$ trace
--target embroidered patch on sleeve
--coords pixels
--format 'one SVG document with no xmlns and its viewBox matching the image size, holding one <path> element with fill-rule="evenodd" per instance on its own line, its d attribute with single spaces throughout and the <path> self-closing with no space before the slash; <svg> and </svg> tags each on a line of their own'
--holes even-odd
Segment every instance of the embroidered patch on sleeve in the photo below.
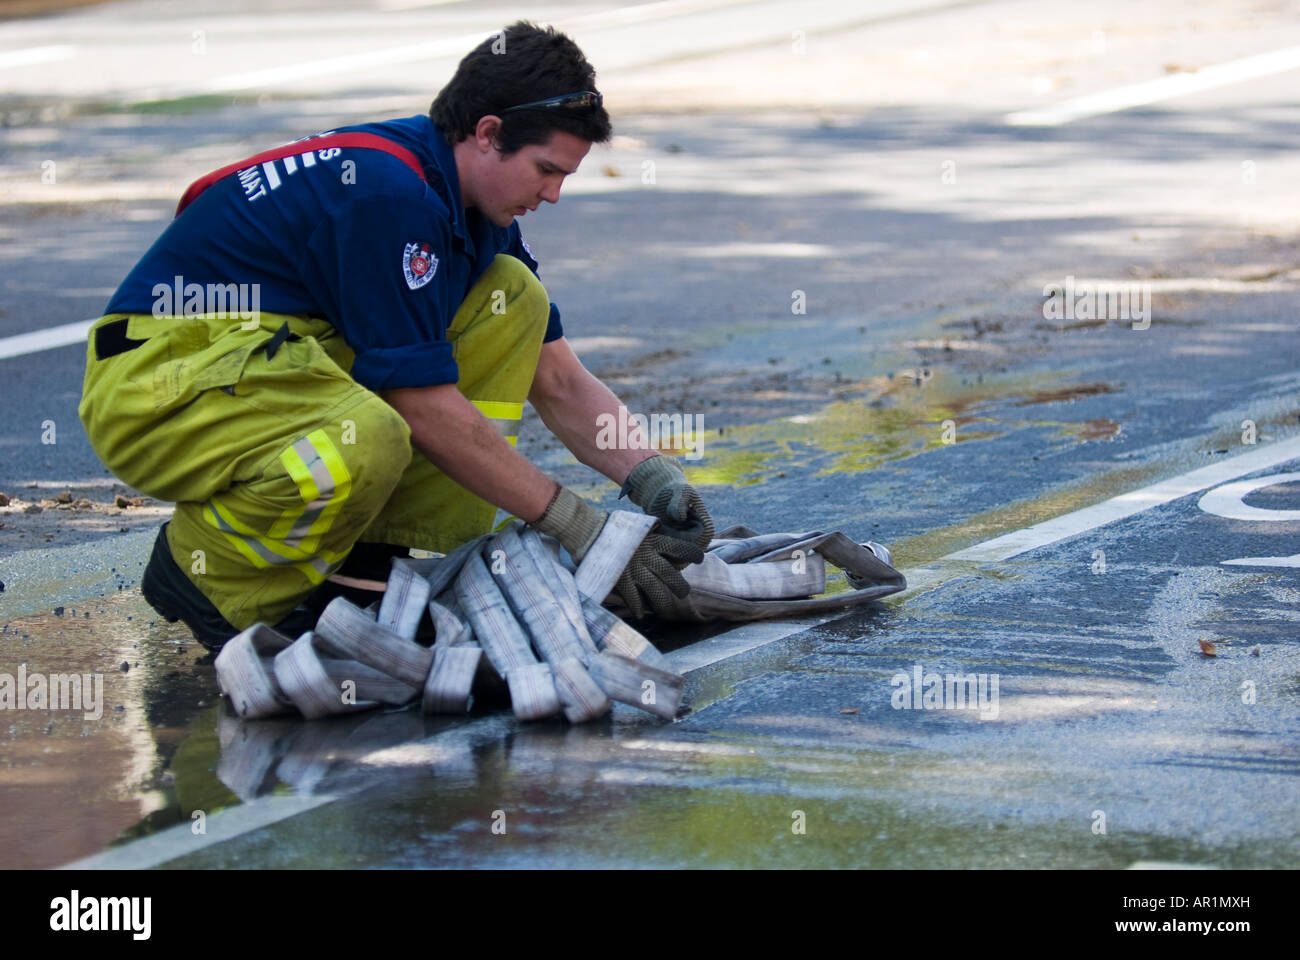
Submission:
<svg viewBox="0 0 1300 960">
<path fill-rule="evenodd" d="M 403 275 L 410 290 L 417 290 L 424 286 L 434 277 L 438 264 L 438 259 L 432 252 L 428 244 L 416 241 L 405 244 L 402 262 Z"/>
</svg>

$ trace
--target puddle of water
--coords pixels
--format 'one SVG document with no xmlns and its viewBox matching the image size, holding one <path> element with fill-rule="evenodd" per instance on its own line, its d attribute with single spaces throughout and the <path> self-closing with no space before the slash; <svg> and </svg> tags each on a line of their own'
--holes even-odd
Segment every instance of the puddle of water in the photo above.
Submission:
<svg viewBox="0 0 1300 960">
<path fill-rule="evenodd" d="M 15 701 L 0 711 L 4 742 L 0 773 L 0 868 L 43 868 L 62 864 L 102 849 L 118 835 L 169 803 L 158 774 L 177 737 L 177 725 L 187 723 L 197 702 L 214 700 L 217 692 L 201 669 L 196 681 L 185 682 L 195 671 L 194 660 L 204 652 L 184 630 L 159 622 L 137 594 L 122 594 L 63 608 L 62 616 L 48 614 L 7 621 L 0 630 L 0 673 L 13 678 L 15 695 L 20 671 L 28 681 L 21 710 Z M 75 674 L 80 679 L 76 686 L 63 679 Z M 35 698 L 42 685 L 47 692 L 44 701 Z M 54 684 L 65 695 L 48 695 Z"/>
<path fill-rule="evenodd" d="M 1142 858 L 1222 863 L 1225 854 L 1192 840 L 1116 831 L 1102 844 L 1075 820 L 1060 821 L 1052 800 L 1037 802 L 1052 783 L 1010 754 L 1000 763 L 966 764 L 938 753 L 921 753 L 870 741 L 869 724 L 854 724 L 867 737 L 850 749 L 788 742 L 777 736 L 729 733 L 724 741 L 707 735 L 538 726 L 516 729 L 459 752 L 383 773 L 372 793 L 339 801 L 165 865 L 178 868 L 262 865 L 278 867 L 582 866 L 657 867 L 1123 867 Z M 1231 854 L 1245 864 L 1276 862 L 1263 843 Z"/>
<path fill-rule="evenodd" d="M 784 475 L 786 470 L 815 467 L 817 476 L 856 473 L 943 446 L 948 442 L 964 443 L 994 438 L 1025 427 L 1046 427 L 1082 442 L 1112 439 L 1121 433 L 1120 423 L 1102 419 L 1086 421 L 1012 420 L 978 415 L 979 409 L 1019 397 L 1016 407 L 1065 402 L 1117 391 L 1111 384 L 1094 383 L 1049 389 L 1045 385 L 1059 383 L 1062 373 L 1036 374 L 982 382 L 924 371 L 914 376 L 875 379 L 857 387 L 862 397 L 830 403 L 814 413 L 783 418 L 777 421 L 727 429 L 719 435 L 699 437 L 705 462 L 685 465 L 689 479 L 696 485 L 752 486 Z M 945 423 L 950 420 L 952 429 L 945 435 Z"/>
</svg>

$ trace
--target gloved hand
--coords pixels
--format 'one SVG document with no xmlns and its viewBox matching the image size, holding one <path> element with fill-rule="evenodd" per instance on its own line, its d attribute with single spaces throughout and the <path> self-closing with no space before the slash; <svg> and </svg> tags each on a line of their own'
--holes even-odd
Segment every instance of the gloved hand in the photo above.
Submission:
<svg viewBox="0 0 1300 960">
<path fill-rule="evenodd" d="M 626 494 L 647 513 L 660 519 L 659 533 L 698 545 L 702 550 L 707 548 L 714 535 L 714 524 L 697 491 L 688 483 L 680 466 L 675 459 L 661 454 L 642 461 L 630 472 L 619 497 Z"/>
<path fill-rule="evenodd" d="M 685 597 L 691 589 L 679 571 L 683 566 L 703 561 L 703 550 L 695 544 L 658 533 L 656 527 L 646 538 L 634 553 L 613 590 L 631 610 L 633 618 L 644 616 L 648 606 L 658 614 L 672 609 L 671 596 Z M 557 495 L 541 518 L 532 524 L 538 531 L 556 538 L 563 545 L 575 562 L 580 563 L 604 526 L 609 513 L 596 507 L 566 488 L 560 487 Z"/>
<path fill-rule="evenodd" d="M 596 539 L 608 517 L 608 513 L 596 507 L 566 488 L 559 486 L 555 496 L 542 516 L 531 524 L 539 532 L 553 537 L 561 543 L 576 563 L 580 563 Z"/>
<path fill-rule="evenodd" d="M 637 619 L 645 615 L 647 608 L 659 615 L 665 615 L 676 609 L 672 597 L 683 598 L 690 592 L 690 587 L 679 571 L 684 566 L 702 562 L 704 554 L 699 545 L 659 532 L 659 526 L 653 528 L 638 548 L 613 589 L 629 609 L 632 618 Z"/>
</svg>

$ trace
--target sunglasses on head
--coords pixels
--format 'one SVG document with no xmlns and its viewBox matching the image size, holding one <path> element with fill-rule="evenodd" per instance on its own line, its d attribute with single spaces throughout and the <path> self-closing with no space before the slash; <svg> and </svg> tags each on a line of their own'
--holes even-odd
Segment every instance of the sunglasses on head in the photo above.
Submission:
<svg viewBox="0 0 1300 960">
<path fill-rule="evenodd" d="M 582 91 L 511 106 L 498 112 L 504 114 L 514 111 L 529 110 L 578 109 L 601 107 L 603 98 L 601 93 L 589 91 Z"/>
</svg>

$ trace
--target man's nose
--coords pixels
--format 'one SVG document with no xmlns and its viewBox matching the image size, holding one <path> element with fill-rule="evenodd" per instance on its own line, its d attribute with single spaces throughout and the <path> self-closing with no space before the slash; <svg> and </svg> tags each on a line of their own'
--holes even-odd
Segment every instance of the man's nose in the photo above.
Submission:
<svg viewBox="0 0 1300 960">
<path fill-rule="evenodd" d="M 557 180 L 549 183 L 542 190 L 539 195 L 543 200 L 553 204 L 558 203 L 561 186 L 561 182 Z"/>
</svg>

